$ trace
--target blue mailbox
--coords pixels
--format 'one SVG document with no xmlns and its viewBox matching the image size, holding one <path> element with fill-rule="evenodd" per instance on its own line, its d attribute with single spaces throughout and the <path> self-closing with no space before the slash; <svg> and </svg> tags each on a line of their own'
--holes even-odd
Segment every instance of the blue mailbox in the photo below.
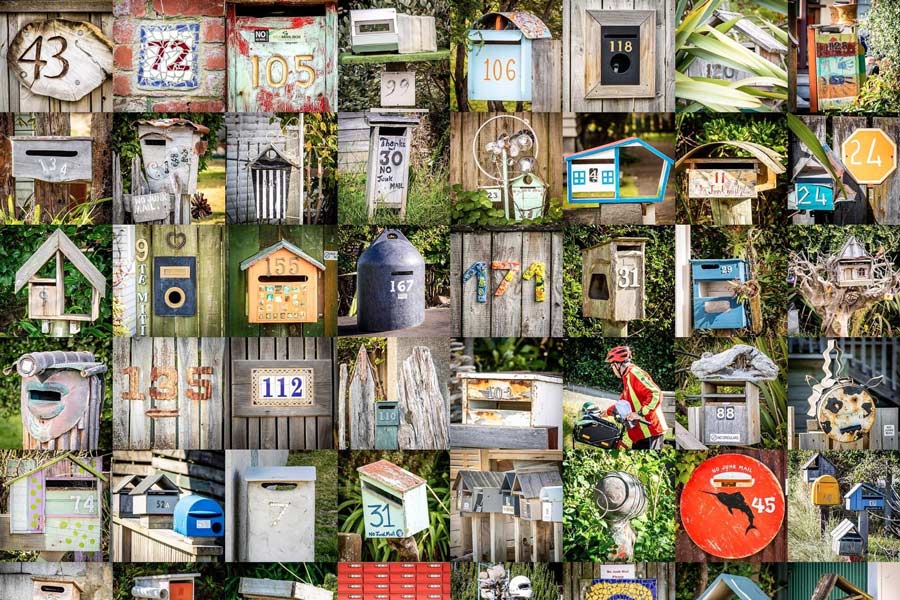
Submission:
<svg viewBox="0 0 900 600">
<path fill-rule="evenodd" d="M 518 101 L 530 102 L 532 98 L 532 40 L 552 37 L 548 28 L 538 17 L 526 12 L 493 12 L 482 16 L 468 33 L 468 97 L 475 100 Z"/>
<path fill-rule="evenodd" d="M 668 179 L 675 161 L 639 138 L 633 137 L 565 156 L 567 172 L 567 194 L 569 204 L 613 204 L 658 203 L 664 200 Z M 657 161 L 659 168 L 659 177 L 641 179 L 636 175 L 631 175 L 628 170 L 639 162 L 646 164 Z"/>
<path fill-rule="evenodd" d="M 795 184 L 796 201 L 798 210 L 805 210 L 834 211 L 834 194 L 833 181 L 830 176 L 809 175 L 811 176 L 801 176 L 796 179 Z"/>
<path fill-rule="evenodd" d="M 749 325 L 746 307 L 734 297 L 734 284 L 747 281 L 749 277 L 749 266 L 743 259 L 704 259 L 691 261 L 693 289 L 693 313 L 694 327 L 698 329 L 739 329 Z"/>
<path fill-rule="evenodd" d="M 224 511 L 218 503 L 211 499 L 193 494 L 181 498 L 175 506 L 173 521 L 173 528 L 176 533 L 191 537 L 224 537 Z"/>
<path fill-rule="evenodd" d="M 869 484 L 863 483 L 858 483 L 851 488 L 844 496 L 845 504 L 845 510 L 854 511 L 860 511 L 872 509 L 879 510 L 884 509 L 885 503 L 884 495 L 880 490 Z"/>
</svg>

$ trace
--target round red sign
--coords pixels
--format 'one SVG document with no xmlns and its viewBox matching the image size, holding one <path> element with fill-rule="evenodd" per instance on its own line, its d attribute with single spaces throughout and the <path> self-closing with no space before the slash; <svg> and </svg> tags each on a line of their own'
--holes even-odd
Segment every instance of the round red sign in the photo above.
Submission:
<svg viewBox="0 0 900 600">
<path fill-rule="evenodd" d="M 779 533 L 785 514 L 785 502 L 782 486 L 769 468 L 759 461 L 748 456 L 736 454 L 722 454 L 706 460 L 697 467 L 682 491 L 680 507 L 681 519 L 686 532 L 698 547 L 716 557 L 731 559 L 748 557 L 764 549 Z"/>
</svg>

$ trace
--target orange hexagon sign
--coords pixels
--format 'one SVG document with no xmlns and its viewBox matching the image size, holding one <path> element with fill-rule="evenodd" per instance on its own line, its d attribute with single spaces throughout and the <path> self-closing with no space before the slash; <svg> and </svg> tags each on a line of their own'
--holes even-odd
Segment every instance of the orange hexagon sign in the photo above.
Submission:
<svg viewBox="0 0 900 600">
<path fill-rule="evenodd" d="M 897 168 L 897 147 L 895 142 L 882 130 L 878 128 L 861 128 L 854 131 L 841 145 L 841 159 L 847 169 L 858 183 L 862 184 L 875 185 L 883 183 Z"/>
<path fill-rule="evenodd" d="M 760 552 L 770 544 L 780 531 L 785 516 L 785 501 L 783 489 L 772 471 L 761 462 L 749 456 L 737 454 L 722 454 L 706 460 L 696 468 L 682 490 L 680 508 L 682 523 L 687 534 L 696 545 L 713 556 L 728 559 L 744 558 Z"/>
</svg>

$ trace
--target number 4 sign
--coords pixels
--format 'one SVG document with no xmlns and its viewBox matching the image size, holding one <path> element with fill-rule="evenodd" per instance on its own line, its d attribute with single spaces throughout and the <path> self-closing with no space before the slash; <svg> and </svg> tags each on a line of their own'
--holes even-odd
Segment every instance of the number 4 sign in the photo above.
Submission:
<svg viewBox="0 0 900 600">
<path fill-rule="evenodd" d="M 897 168 L 897 148 L 895 143 L 883 130 L 876 128 L 862 128 L 854 131 L 841 145 L 841 159 L 847 169 L 858 183 L 862 184 L 875 185 L 882 184 Z"/>
</svg>

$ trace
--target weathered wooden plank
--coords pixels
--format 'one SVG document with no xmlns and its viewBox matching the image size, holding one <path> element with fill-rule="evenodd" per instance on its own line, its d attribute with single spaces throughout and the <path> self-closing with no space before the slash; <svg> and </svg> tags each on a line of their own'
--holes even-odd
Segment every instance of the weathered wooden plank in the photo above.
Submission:
<svg viewBox="0 0 900 600">
<path fill-rule="evenodd" d="M 193 401 L 188 396 L 188 391 L 194 389 L 188 386 L 188 377 L 191 369 L 199 367 L 198 342 L 197 338 L 176 338 L 175 342 L 176 350 L 176 360 L 175 367 L 177 375 L 177 382 L 173 382 L 177 390 L 178 397 L 177 402 L 178 410 L 176 447 L 185 448 L 199 448 L 199 433 L 197 425 L 199 420 L 198 407 L 199 401 Z"/>
<path fill-rule="evenodd" d="M 521 335 L 522 311 L 522 272 L 527 266 L 523 264 L 523 234 L 519 232 L 498 232 L 493 234 L 490 269 L 489 289 L 493 296 L 491 308 L 491 337 L 517 336 Z M 499 296 L 500 287 L 503 281 L 507 281 L 506 291 Z M 516 263 L 508 265 L 514 270 L 503 269 L 503 263 Z"/>
<path fill-rule="evenodd" d="M 547 449 L 551 446 L 549 428 L 510 427 L 500 427 L 484 425 L 456 424 L 449 424 L 450 448 L 494 448 L 517 449 Z"/>
<path fill-rule="evenodd" d="M 129 424 L 131 416 L 131 401 L 122 398 L 121 394 L 128 389 L 129 381 L 128 374 L 124 370 L 124 366 L 131 365 L 131 340 L 126 338 L 114 337 L 112 341 L 113 345 L 113 362 L 111 367 L 112 373 L 114 406 L 113 415 L 113 448 L 130 448 L 129 437 Z"/>
<path fill-rule="evenodd" d="M 360 345 L 353 373 L 350 378 L 349 395 L 350 433 L 350 449 L 369 449 L 374 448 L 374 420 L 373 409 L 376 396 L 375 388 L 374 373 L 364 346 Z"/>
<path fill-rule="evenodd" d="M 398 398 L 400 409 L 400 425 L 398 431 L 399 448 L 408 450 L 445 449 L 449 447 L 449 443 L 447 427 L 449 419 L 447 403 L 442 394 L 441 387 L 429 347 L 417 346 L 403 363 L 399 373 Z"/>
<path fill-rule="evenodd" d="M 124 398 L 121 393 L 116 394 L 116 398 L 119 402 L 128 404 L 129 418 L 128 441 L 126 448 L 142 449 L 152 447 L 152 420 L 146 416 L 145 411 L 152 406 L 153 402 L 147 394 L 153 363 L 153 342 L 152 338 L 141 337 L 131 339 L 131 349 L 130 360 L 120 364 L 114 361 L 114 369 L 130 368 L 136 371 L 136 379 L 133 374 L 128 385 L 131 393 L 130 399 Z"/>
<path fill-rule="evenodd" d="M 553 281 L 552 277 L 554 266 L 552 258 L 552 239 L 543 232 L 524 232 L 522 242 L 522 274 L 535 263 L 543 263 L 547 277 L 544 283 L 543 300 L 539 301 L 537 295 L 538 283 L 534 277 L 527 281 L 522 281 L 521 313 L 521 335 L 526 337 L 531 336 L 539 337 L 547 334 L 551 328 L 551 310 L 553 298 Z"/>
<path fill-rule="evenodd" d="M 832 215 L 834 223 L 843 225 L 852 224 L 863 224 L 869 221 L 870 209 L 866 187 L 862 186 L 863 193 L 854 202 L 841 202 L 836 204 Z M 832 132 L 833 148 L 839 149 L 845 139 L 849 137 L 856 129 L 867 127 L 867 117 L 835 116 L 832 120 L 833 134 Z"/>
<path fill-rule="evenodd" d="M 5 0 L 0 6 L 0 13 L 18 13 L 38 10 L 45 12 L 72 12 L 89 13 L 93 12 L 104 13 L 112 13 L 112 0 L 84 0 L 74 4 L 69 0 Z"/>
<path fill-rule="evenodd" d="M 172 410 L 177 408 L 178 371 L 175 344 L 175 338 L 167 338 L 157 337 L 152 339 L 153 349 L 153 356 L 151 368 L 146 372 L 150 373 L 157 372 L 157 377 L 148 377 L 151 401 L 154 409 Z M 152 425 L 153 439 L 152 448 L 177 448 L 177 442 L 176 417 L 161 417 L 152 419 Z"/>
<path fill-rule="evenodd" d="M 211 373 L 208 377 L 210 384 L 208 400 L 200 400 L 198 409 L 194 413 L 198 415 L 199 443 L 196 447 L 204 449 L 223 449 L 223 406 L 226 400 L 226 392 L 224 382 L 228 380 L 228 374 L 225 370 L 225 348 L 226 340 L 222 338 L 200 338 L 200 351 L 201 365 L 211 369 Z"/>
<path fill-rule="evenodd" d="M 453 234 L 462 236 L 462 252 L 458 260 L 462 273 L 477 262 L 484 262 L 487 270 L 485 273 L 487 289 L 486 302 L 478 302 L 476 294 L 477 276 L 473 277 L 463 286 L 461 275 L 456 281 L 451 281 L 451 287 L 455 285 L 460 287 L 461 301 L 460 305 L 461 331 L 463 337 L 489 337 L 491 333 L 491 315 L 494 298 L 491 284 L 490 269 L 492 257 L 492 233 L 468 233 L 466 234 Z"/>
<path fill-rule="evenodd" d="M 532 111 L 546 113 L 560 113 L 562 109 L 562 41 L 551 39 L 537 39 L 532 42 L 533 87 L 532 98 Z"/>
<path fill-rule="evenodd" d="M 223 226 L 185 227 L 197 231 L 197 277 L 198 323 L 194 323 L 189 329 L 185 323 L 185 333 L 179 328 L 179 335 L 189 335 L 187 331 L 196 331 L 194 335 L 214 337 L 224 335 L 225 321 L 224 299 L 226 283 L 223 259 L 224 250 L 223 243 Z"/>
</svg>

